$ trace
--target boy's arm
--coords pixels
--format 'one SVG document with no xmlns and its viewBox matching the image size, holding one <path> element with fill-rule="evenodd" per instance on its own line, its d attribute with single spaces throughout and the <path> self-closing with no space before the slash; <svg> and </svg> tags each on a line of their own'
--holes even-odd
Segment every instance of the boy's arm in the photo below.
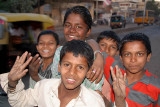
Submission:
<svg viewBox="0 0 160 107">
<path fill-rule="evenodd" d="M 95 59 L 92 66 L 88 72 L 87 74 L 87 78 L 91 81 L 92 81 L 92 82 L 96 80 L 96 83 L 99 83 L 102 78 L 104 70 L 104 60 L 102 54 L 100 53 L 100 49 L 98 44 L 95 40 L 91 39 L 89 40 L 87 40 L 87 42 L 92 48 L 95 53 Z"/>
<path fill-rule="evenodd" d="M 125 99 L 126 97 L 126 75 L 125 73 L 123 77 L 121 70 L 117 67 L 119 66 L 116 66 L 116 75 L 112 67 L 109 69 L 111 69 L 111 73 L 113 80 L 113 89 L 115 96 L 115 103 L 116 107 L 126 107 L 127 106 L 126 103 Z"/>
</svg>

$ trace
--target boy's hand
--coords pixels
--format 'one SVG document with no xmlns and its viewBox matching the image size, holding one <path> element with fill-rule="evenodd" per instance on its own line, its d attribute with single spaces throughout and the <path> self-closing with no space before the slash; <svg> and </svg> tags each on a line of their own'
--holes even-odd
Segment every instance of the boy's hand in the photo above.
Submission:
<svg viewBox="0 0 160 107">
<path fill-rule="evenodd" d="M 96 79 L 96 83 L 99 83 L 101 81 L 104 71 L 104 61 L 103 56 L 99 53 L 96 54 L 96 59 L 94 61 L 92 66 L 88 72 L 87 74 L 87 78 L 92 82 L 94 82 Z"/>
<path fill-rule="evenodd" d="M 41 57 L 40 59 L 39 54 L 36 54 L 33 58 L 30 64 L 29 65 L 29 73 L 33 80 L 37 81 L 36 82 L 40 80 L 39 76 L 38 75 L 38 71 L 41 64 Z M 31 56 L 31 54 L 28 55 Z"/>
<path fill-rule="evenodd" d="M 116 66 L 116 75 L 112 67 L 110 67 L 111 71 L 111 73 L 113 80 L 113 89 L 115 96 L 115 102 L 117 107 L 125 107 L 125 103 L 126 93 L 126 74 L 125 72 L 124 77 L 121 71 L 117 65 Z"/>
<path fill-rule="evenodd" d="M 8 75 L 9 84 L 13 87 L 16 87 L 17 83 L 17 81 L 23 77 L 26 73 L 28 70 L 29 69 L 25 69 L 32 59 L 32 57 L 28 58 L 26 62 L 25 60 L 27 56 L 28 52 L 25 52 L 21 57 L 17 56 L 16 60 L 11 70 Z"/>
</svg>

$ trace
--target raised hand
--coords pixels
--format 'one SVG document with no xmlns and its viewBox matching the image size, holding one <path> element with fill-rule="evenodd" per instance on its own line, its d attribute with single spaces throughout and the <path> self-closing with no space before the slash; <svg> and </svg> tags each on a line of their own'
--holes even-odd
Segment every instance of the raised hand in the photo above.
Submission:
<svg viewBox="0 0 160 107">
<path fill-rule="evenodd" d="M 23 77 L 25 74 L 26 76 L 26 74 L 28 70 L 29 69 L 25 69 L 32 59 L 32 57 L 29 57 L 26 62 L 25 60 L 27 56 L 28 52 L 27 52 L 23 53 L 24 54 L 20 57 L 21 56 L 17 56 L 16 60 L 11 70 L 8 75 L 8 79 L 10 84 L 12 84 L 12 87 L 15 87 L 17 83 L 17 81 Z"/>
<path fill-rule="evenodd" d="M 40 59 L 39 54 L 36 54 L 33 58 L 30 64 L 29 65 L 29 73 L 33 80 L 37 81 L 41 80 L 40 79 L 38 75 L 38 71 L 41 64 L 41 57 Z M 28 57 L 32 56 L 31 55 L 30 53 Z"/>
<path fill-rule="evenodd" d="M 126 93 L 126 74 L 125 72 L 124 77 L 121 71 L 117 65 L 116 66 L 116 75 L 112 67 L 110 67 L 111 73 L 113 80 L 113 90 L 115 95 L 115 99 L 116 105 L 118 107 L 125 107 L 125 103 Z"/>
</svg>

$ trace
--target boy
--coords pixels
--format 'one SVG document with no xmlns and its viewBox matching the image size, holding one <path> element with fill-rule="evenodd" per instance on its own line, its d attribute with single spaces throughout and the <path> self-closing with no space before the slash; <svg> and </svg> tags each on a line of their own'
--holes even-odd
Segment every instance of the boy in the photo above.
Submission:
<svg viewBox="0 0 160 107">
<path fill-rule="evenodd" d="M 117 34 L 113 31 L 106 30 L 106 31 L 101 32 L 99 36 L 97 38 L 97 40 L 96 40 L 100 47 L 103 54 L 104 54 L 105 64 L 104 72 L 105 76 L 106 77 L 110 77 L 109 76 L 107 72 L 110 72 L 110 68 L 111 64 L 112 66 L 116 64 L 114 64 L 116 59 L 117 63 L 119 59 L 118 53 L 119 55 L 119 47 L 120 39 Z M 102 89 L 102 93 L 110 102 L 111 90 L 111 89 L 109 84 L 107 80 L 106 79 L 105 77 L 104 81 L 104 83 Z"/>
<path fill-rule="evenodd" d="M 124 70 L 117 69 L 116 72 L 116 77 L 112 68 L 111 71 L 113 80 L 112 81 L 111 77 L 106 79 L 110 80 L 110 84 L 113 84 L 113 89 L 115 88 L 114 86 L 115 82 L 119 80 L 120 79 L 124 81 L 125 81 L 125 77 L 123 78 L 122 74 L 126 73 L 125 74 L 127 79 L 126 80 L 126 84 L 122 84 L 121 83 L 122 88 L 118 90 L 122 90 L 121 94 L 125 95 L 126 93 L 126 97 L 125 99 L 128 104 L 129 107 L 135 106 L 136 107 L 160 107 L 160 79 L 150 73 L 144 68 L 146 63 L 149 62 L 151 55 L 151 47 L 149 38 L 144 34 L 140 33 L 130 33 L 123 38 L 120 45 L 120 57 L 123 64 L 125 68 L 125 72 Z M 111 97 L 112 103 L 115 101 L 114 94 L 112 90 L 111 92 Z M 122 76 L 117 76 L 117 75 L 121 75 Z M 115 104 L 118 105 L 118 103 Z"/>
<path fill-rule="evenodd" d="M 24 90 L 24 86 L 22 82 L 17 80 L 22 78 L 26 73 L 28 70 L 24 68 L 29 64 L 29 63 L 32 59 L 32 57 L 31 57 L 25 62 L 26 57 L 28 53 L 26 51 L 21 57 L 17 57 L 16 61 L 10 72 L 6 78 L 4 76 L 0 77 L 1 79 L 1 84 L 4 89 L 4 90 L 8 92 L 9 101 L 12 106 L 19 107 L 31 107 L 35 106 L 44 107 L 68 107 L 85 106 L 92 107 L 90 106 L 101 107 L 105 107 L 104 102 L 100 95 L 94 91 L 90 89 L 85 88 L 83 85 L 81 85 L 86 76 L 87 72 L 92 65 L 93 64 L 94 56 L 92 48 L 86 43 L 82 41 L 78 40 L 73 40 L 71 41 L 66 43 L 63 47 L 60 54 L 60 58 L 59 69 L 61 73 L 61 79 L 45 79 L 36 83 L 34 89 L 29 88 L 31 89 Z"/>
</svg>

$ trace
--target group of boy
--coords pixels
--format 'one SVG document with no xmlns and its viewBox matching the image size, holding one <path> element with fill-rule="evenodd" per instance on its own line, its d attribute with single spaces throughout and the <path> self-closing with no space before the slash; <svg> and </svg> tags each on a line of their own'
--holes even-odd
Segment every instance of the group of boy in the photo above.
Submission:
<svg viewBox="0 0 160 107">
<path fill-rule="evenodd" d="M 74 106 L 85 106 L 104 107 L 105 105 L 103 100 L 99 94 L 91 90 L 84 87 L 82 83 L 85 78 L 86 74 L 93 62 L 94 57 L 94 53 L 91 47 L 84 42 L 79 40 L 73 40 L 66 43 L 63 47 L 60 54 L 60 60 L 59 69 L 61 73 L 61 79 L 46 79 L 39 82 L 35 85 L 34 89 L 29 89 L 25 91 L 23 83 L 19 80 L 25 75 L 27 71 L 26 67 L 32 59 L 32 56 L 25 61 L 28 53 L 26 51 L 21 57 L 17 57 L 16 61 L 10 72 L 7 76 L 1 76 L 1 84 L 5 91 L 8 93 L 9 101 L 12 106 L 23 107 L 37 106 L 42 107 L 42 106 L 53 107 L 65 106 L 69 107 Z M 133 106 L 142 107 L 144 106 L 149 107 L 160 107 L 160 79 L 150 73 L 144 69 L 147 62 L 149 62 L 151 55 L 151 47 L 149 38 L 145 34 L 139 33 L 131 33 L 125 36 L 121 41 L 114 31 L 104 31 L 97 37 L 97 41 L 100 47 L 105 60 L 104 76 L 105 74 L 104 84 L 102 88 L 102 92 L 105 97 L 112 103 L 112 106 L 116 105 L 118 107 L 124 106 L 135 107 Z M 120 66 L 118 67 L 114 65 Z M 114 69 L 113 71 L 112 66 Z"/>
</svg>

